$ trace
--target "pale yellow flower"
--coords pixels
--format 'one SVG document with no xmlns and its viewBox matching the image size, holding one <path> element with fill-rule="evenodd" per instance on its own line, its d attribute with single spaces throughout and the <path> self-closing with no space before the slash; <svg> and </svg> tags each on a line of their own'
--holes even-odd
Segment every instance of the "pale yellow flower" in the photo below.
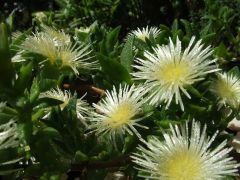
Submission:
<svg viewBox="0 0 240 180">
<path fill-rule="evenodd" d="M 175 46 L 170 38 L 170 44 L 165 46 L 158 46 L 154 49 L 153 47 L 154 53 L 152 53 L 147 51 L 143 52 L 146 59 L 137 58 L 136 61 L 137 65 L 133 66 L 139 71 L 132 73 L 136 80 L 145 80 L 145 87 L 147 92 L 149 92 L 149 101 L 151 105 L 158 105 L 162 102 L 166 102 L 166 108 L 168 108 L 175 96 L 175 102 L 180 105 L 181 109 L 184 110 L 184 107 L 181 95 L 182 92 L 186 97 L 191 98 L 189 93 L 188 93 L 185 86 L 191 85 L 198 81 L 203 80 L 206 74 L 214 72 L 219 70 L 215 64 L 215 59 L 211 59 L 209 58 L 213 51 L 212 51 L 210 47 L 204 48 L 202 43 L 201 45 L 201 40 L 194 45 L 195 37 L 193 37 L 190 42 L 188 46 L 185 50 L 182 50 L 181 40 L 177 39 Z"/>
<path fill-rule="evenodd" d="M 148 39 L 150 38 L 150 34 L 152 34 L 153 38 L 157 38 L 157 37 L 160 33 L 160 29 L 159 29 L 155 27 L 150 27 L 149 29 L 148 25 L 146 28 L 141 28 L 143 29 L 137 28 L 137 30 L 134 30 L 130 32 L 128 36 L 134 36 L 141 40 L 145 42 L 147 38 Z"/>
<path fill-rule="evenodd" d="M 231 150 L 231 148 L 226 148 L 226 140 L 211 150 L 211 146 L 217 134 L 216 132 L 211 138 L 207 136 L 205 125 L 202 131 L 199 123 L 193 121 L 191 129 L 187 124 L 184 126 L 170 126 L 170 133 L 163 132 L 164 141 L 160 141 L 157 137 L 153 137 L 143 146 L 138 147 L 139 152 L 133 154 L 132 159 L 136 164 L 138 169 L 145 173 L 140 175 L 141 176 L 147 179 L 176 180 L 213 180 L 222 179 L 227 176 L 236 175 L 239 166 L 228 154 Z"/>
<path fill-rule="evenodd" d="M 65 67 L 67 67 L 71 68 L 76 75 L 80 74 L 78 69 L 91 69 L 95 68 L 96 64 L 95 62 L 88 61 L 93 57 L 89 54 L 91 54 L 90 45 L 81 44 L 68 42 L 68 36 L 66 36 L 63 32 L 59 32 L 46 28 L 45 31 L 47 32 L 38 32 L 36 33 L 32 36 L 28 37 L 25 41 L 21 46 L 25 51 L 34 53 L 39 54 L 45 57 L 51 64 L 56 66 L 61 69 Z"/>
<path fill-rule="evenodd" d="M 88 33 L 90 32 L 91 28 L 89 27 L 80 27 L 79 29 L 75 29 L 75 32 Z"/>
<path fill-rule="evenodd" d="M 147 128 L 139 124 L 139 121 L 143 119 L 143 117 L 136 117 L 141 113 L 141 109 L 144 102 L 143 98 L 144 90 L 143 88 L 136 88 L 134 85 L 130 86 L 125 85 L 124 87 L 120 86 L 119 91 L 114 86 L 112 91 L 106 91 L 106 97 L 97 104 L 94 104 L 94 106 L 97 110 L 97 112 L 93 113 L 91 129 L 97 133 L 101 135 L 108 134 L 110 139 L 111 137 L 114 141 L 116 134 L 121 136 L 126 133 L 131 135 L 136 134 L 139 138 L 141 136 L 138 132 L 135 127 Z"/>
<path fill-rule="evenodd" d="M 231 73 L 218 73 L 217 75 L 218 77 L 216 81 L 217 82 L 214 82 L 211 90 L 218 96 L 219 102 L 220 107 L 224 105 L 229 105 L 233 108 L 239 108 L 240 102 L 240 81 L 239 77 Z"/>
</svg>

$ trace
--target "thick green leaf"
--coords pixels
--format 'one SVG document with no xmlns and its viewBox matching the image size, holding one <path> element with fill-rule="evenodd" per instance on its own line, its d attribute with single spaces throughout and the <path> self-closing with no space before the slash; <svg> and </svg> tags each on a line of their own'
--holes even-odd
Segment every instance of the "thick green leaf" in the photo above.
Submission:
<svg viewBox="0 0 240 180">
<path fill-rule="evenodd" d="M 160 45 L 165 44 L 169 43 L 168 42 L 168 38 L 170 35 L 169 31 L 163 30 L 162 30 L 159 36 L 158 35 L 157 41 Z"/>
<path fill-rule="evenodd" d="M 202 42 L 206 44 L 211 44 L 211 43 L 214 39 L 216 37 L 216 33 L 213 33 L 206 35 L 202 37 Z"/>
<path fill-rule="evenodd" d="M 113 30 L 107 35 L 106 44 L 106 46 L 108 50 L 109 51 L 113 50 L 114 45 L 117 43 L 118 39 L 118 37 L 120 30 L 121 27 L 119 26 L 117 27 Z"/>
<path fill-rule="evenodd" d="M 180 21 L 184 26 L 187 36 L 192 36 L 193 32 L 192 34 L 192 29 L 191 25 L 187 20 L 183 19 L 180 20 Z"/>
<path fill-rule="evenodd" d="M 204 112 L 208 109 L 205 107 L 204 107 L 194 104 L 187 104 L 187 106 L 189 109 L 189 110 L 200 113 Z"/>
<path fill-rule="evenodd" d="M 42 93 L 42 91 L 46 91 L 52 88 L 56 87 L 57 83 L 57 81 L 53 79 L 41 78 L 39 84 L 39 89 Z"/>
<path fill-rule="evenodd" d="M 169 27 L 163 24 L 160 24 L 160 29 L 163 30 L 168 31 L 166 32 L 170 31 Z"/>
<path fill-rule="evenodd" d="M 236 66 L 235 66 L 228 72 L 240 78 L 240 72 L 238 67 Z"/>
<path fill-rule="evenodd" d="M 174 35 L 177 33 L 179 27 L 178 22 L 178 21 L 176 18 L 173 23 L 171 28 L 173 36 Z"/>
<path fill-rule="evenodd" d="M 131 81 L 131 77 L 130 75 L 123 65 L 121 65 L 118 61 L 114 60 L 111 59 L 106 56 L 102 55 L 103 54 L 98 54 L 97 56 L 98 58 L 103 71 L 109 78 L 109 79 L 115 83 L 119 83 L 123 82 L 130 83 Z"/>
<path fill-rule="evenodd" d="M 121 54 L 120 56 L 120 60 L 121 64 L 125 67 L 128 72 L 131 73 L 132 71 L 132 66 L 134 57 L 133 54 L 133 46 L 134 36 L 133 36 L 129 38 L 125 44 Z"/>
<path fill-rule="evenodd" d="M 155 121 L 156 124 L 160 127 L 164 129 L 168 129 L 171 123 L 172 125 L 176 124 L 179 124 L 179 122 L 174 120 L 164 119 L 162 120 L 158 121 L 160 120 Z"/>
<path fill-rule="evenodd" d="M 8 32 L 6 24 L 2 23 L 0 25 L 0 85 L 5 85 L 9 87 L 11 86 L 11 82 L 13 75 L 13 69 L 10 56 L 9 47 L 8 36 Z"/>
<path fill-rule="evenodd" d="M 6 24 L 7 23 L 10 30 L 12 31 L 14 28 L 14 20 L 16 12 L 15 14 L 15 12 L 17 11 L 13 10 L 6 20 Z"/>
<path fill-rule="evenodd" d="M 41 109 L 36 112 L 32 114 L 32 121 L 36 121 L 40 119 L 39 118 L 44 116 L 46 113 L 45 109 Z"/>
<path fill-rule="evenodd" d="M 33 66 L 31 62 L 27 64 L 22 66 L 18 75 L 18 79 L 16 80 L 15 89 L 20 92 L 23 92 L 28 86 L 31 80 L 32 76 L 32 66 Z"/>
<path fill-rule="evenodd" d="M 32 85 L 30 91 L 30 103 L 32 103 L 36 100 L 37 100 L 38 97 L 40 92 L 39 87 L 39 82 L 37 78 L 34 78 L 33 83 L 32 81 Z"/>
<path fill-rule="evenodd" d="M 51 127 L 47 127 L 43 129 L 40 131 L 40 133 L 41 135 L 51 138 L 61 139 L 61 136 L 59 132 L 55 129 Z"/>
<path fill-rule="evenodd" d="M 75 161 L 78 162 L 87 161 L 89 159 L 88 156 L 79 150 L 78 150 L 75 155 Z"/>
<path fill-rule="evenodd" d="M 118 41 L 118 37 L 120 30 L 120 26 L 117 27 L 113 30 L 107 34 L 105 39 L 101 41 L 100 45 L 100 49 L 101 53 L 105 55 L 109 55 L 109 53 L 111 53 L 114 49 L 114 48 L 116 45 Z"/>
<path fill-rule="evenodd" d="M 223 42 L 222 43 L 221 42 L 219 46 L 215 48 L 215 54 L 220 57 L 224 58 L 228 58 L 229 57 L 229 53 L 227 48 Z"/>
<path fill-rule="evenodd" d="M 203 96 L 201 94 L 197 89 L 190 85 L 189 85 L 186 87 L 187 91 L 188 91 L 193 95 L 196 97 L 200 98 Z"/>
<path fill-rule="evenodd" d="M 26 121 L 25 119 L 25 122 L 24 122 L 20 124 L 19 123 L 18 129 L 19 127 L 19 132 L 23 134 L 20 135 L 20 137 L 23 137 L 27 144 L 29 144 L 32 138 L 33 129 L 33 125 L 31 121 Z"/>
</svg>

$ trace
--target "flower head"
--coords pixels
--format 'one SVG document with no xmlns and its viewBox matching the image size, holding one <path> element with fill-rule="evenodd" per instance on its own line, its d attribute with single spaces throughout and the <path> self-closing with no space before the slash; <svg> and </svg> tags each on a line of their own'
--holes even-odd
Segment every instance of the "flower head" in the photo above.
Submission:
<svg viewBox="0 0 240 180">
<path fill-rule="evenodd" d="M 218 97 L 220 106 L 228 104 L 229 105 L 234 108 L 238 108 L 240 104 L 240 78 L 231 73 L 219 73 L 217 74 L 218 78 L 214 84 L 212 88 L 212 90 Z"/>
<path fill-rule="evenodd" d="M 45 21 L 46 22 L 47 21 L 47 17 L 46 13 L 45 13 L 41 11 L 40 12 L 36 12 L 32 14 L 36 20 L 42 23 Z"/>
<path fill-rule="evenodd" d="M 193 121 L 190 131 L 188 125 L 179 127 L 180 126 L 170 126 L 171 133 L 163 133 L 164 138 L 163 142 L 154 137 L 147 142 L 145 142 L 146 148 L 141 146 L 138 147 L 139 152 L 134 154 L 132 157 L 133 161 L 138 165 L 141 171 L 146 173 L 142 176 L 149 179 L 178 180 L 196 180 L 221 179 L 226 176 L 235 174 L 239 165 L 234 161 L 232 157 L 228 157 L 228 154 L 231 150 L 231 148 L 225 148 L 227 143 L 226 140 L 211 151 L 210 147 L 216 136 L 217 132 L 210 138 L 206 135 L 206 126 L 201 130 L 200 123 Z"/>
<path fill-rule="evenodd" d="M 91 27 L 80 27 L 79 29 L 75 29 L 76 32 L 87 33 L 89 33 L 91 31 Z"/>
<path fill-rule="evenodd" d="M 139 28 L 136 29 L 138 30 L 134 30 L 127 36 L 136 36 L 137 38 L 143 40 L 141 41 L 145 41 L 146 38 L 149 39 L 151 33 L 154 38 L 155 38 L 160 34 L 160 30 L 158 28 L 154 27 L 150 27 L 150 29 L 147 25 L 147 27 L 142 29 L 142 30 Z"/>
<path fill-rule="evenodd" d="M 59 105 L 60 109 L 62 110 L 67 106 L 69 102 L 72 97 L 71 93 L 70 92 L 66 90 L 62 91 L 61 89 L 57 88 L 56 89 L 52 89 L 43 93 L 40 94 L 40 98 L 48 98 L 58 100 L 63 102 L 60 104 Z M 76 110 L 77 116 L 80 120 L 85 120 L 86 115 L 88 114 L 91 109 L 88 105 L 84 100 L 82 100 L 83 97 L 79 98 L 81 99 L 77 99 L 76 106 Z M 47 109 L 47 116 L 49 115 L 49 111 Z M 83 121 L 82 121 L 85 125 L 87 124 Z"/>
<path fill-rule="evenodd" d="M 143 52 L 146 59 L 141 59 L 139 58 L 135 61 L 140 65 L 135 65 L 134 67 L 140 70 L 134 73 L 135 79 L 146 80 L 145 87 L 146 85 L 146 90 L 150 92 L 149 99 L 151 105 L 157 105 L 163 101 L 167 103 L 166 109 L 169 106 L 175 95 L 176 104 L 180 104 L 182 110 L 184 110 L 184 106 L 182 100 L 180 92 L 182 92 L 189 98 L 191 98 L 184 86 L 191 85 L 197 81 L 204 79 L 204 75 L 214 72 L 219 70 L 214 63 L 216 61 L 207 59 L 212 53 L 209 46 L 204 49 L 200 39 L 195 45 L 193 45 L 195 38 L 194 36 L 190 42 L 187 48 L 183 51 L 182 50 L 181 41 L 177 38 L 176 44 L 175 46 L 170 38 L 170 44 L 165 46 L 157 46 L 154 50 L 154 54 L 147 51 Z"/>
<path fill-rule="evenodd" d="M 141 108 L 144 102 L 142 97 L 144 93 L 143 88 L 136 88 L 134 85 L 130 86 L 125 85 L 124 87 L 120 86 L 118 93 L 114 86 L 112 91 L 106 91 L 106 97 L 98 104 L 93 104 L 96 109 L 99 112 L 93 113 L 92 124 L 90 127 L 98 134 L 109 134 L 111 138 L 115 139 L 115 135 L 122 135 L 126 132 L 131 135 L 135 134 L 139 137 L 141 136 L 137 131 L 134 126 L 138 126 L 144 128 L 146 128 L 138 123 L 144 117 L 135 117 L 141 112 Z"/>
<path fill-rule="evenodd" d="M 67 37 L 69 36 L 67 36 L 62 32 L 55 31 L 47 28 L 44 32 L 38 32 L 36 33 L 32 36 L 28 37 L 25 41 L 21 46 L 25 51 L 34 53 L 39 54 L 46 58 L 53 65 L 57 65 L 60 69 L 65 67 L 69 67 L 73 70 L 75 74 L 79 74 L 78 69 L 79 68 L 85 69 L 89 69 L 94 68 L 96 64 L 93 62 L 88 62 L 88 60 L 92 57 L 90 56 L 89 58 L 90 52 L 91 54 L 90 45 L 81 44 L 68 42 Z"/>
</svg>

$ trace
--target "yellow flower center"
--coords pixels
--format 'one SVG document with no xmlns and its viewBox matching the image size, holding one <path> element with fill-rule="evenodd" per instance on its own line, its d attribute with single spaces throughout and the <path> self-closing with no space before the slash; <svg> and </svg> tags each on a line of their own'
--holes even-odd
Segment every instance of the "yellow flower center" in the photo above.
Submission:
<svg viewBox="0 0 240 180">
<path fill-rule="evenodd" d="M 149 39 L 149 36 L 144 34 L 139 35 L 137 37 L 141 40 L 145 42 L 146 40 L 145 41 L 146 38 Z"/>
<path fill-rule="evenodd" d="M 223 80 L 221 79 L 219 79 L 216 84 L 215 87 L 217 94 L 223 99 L 227 101 L 230 105 L 234 106 L 238 103 L 234 101 L 237 99 L 236 98 L 236 94 L 234 90 L 233 91 L 232 86 Z"/>
<path fill-rule="evenodd" d="M 198 156 L 197 156 L 192 152 L 191 152 L 187 149 L 183 149 L 185 150 L 178 151 L 172 154 L 170 158 L 165 162 L 164 163 L 163 167 L 158 168 L 161 172 L 161 174 L 165 174 L 167 179 L 170 180 L 195 180 L 197 176 L 198 177 L 201 177 L 201 173 L 203 173 L 205 172 L 202 172 L 201 167 L 203 167 L 203 165 L 201 161 Z"/>
<path fill-rule="evenodd" d="M 62 60 L 62 67 L 65 66 L 69 66 L 73 60 L 74 58 L 74 53 L 69 51 L 62 51 L 60 55 L 60 59 Z"/>
<path fill-rule="evenodd" d="M 65 101 L 59 105 L 62 111 L 64 108 L 65 108 L 69 101 L 67 101 L 69 100 Z"/>
<path fill-rule="evenodd" d="M 182 61 L 176 64 L 173 62 L 168 63 L 163 66 L 160 68 L 158 67 L 155 72 L 155 75 L 156 79 L 163 81 L 164 83 L 168 83 L 173 84 L 171 83 L 178 84 L 183 84 L 187 81 L 187 77 L 189 76 L 191 70 L 189 66 L 186 62 L 182 62 Z"/>
<path fill-rule="evenodd" d="M 106 122 L 110 127 L 114 128 L 118 128 L 125 124 L 127 124 L 135 114 L 134 109 L 134 107 L 129 103 L 123 103 L 119 105 L 116 110 L 112 112 L 106 120 Z"/>
<path fill-rule="evenodd" d="M 56 49 L 54 46 L 55 45 L 49 42 L 45 42 L 45 44 L 43 41 L 42 45 L 40 41 L 39 46 L 39 52 L 41 52 L 41 54 L 48 58 L 50 62 L 51 63 L 53 64 L 57 58 L 58 57 Z"/>
</svg>

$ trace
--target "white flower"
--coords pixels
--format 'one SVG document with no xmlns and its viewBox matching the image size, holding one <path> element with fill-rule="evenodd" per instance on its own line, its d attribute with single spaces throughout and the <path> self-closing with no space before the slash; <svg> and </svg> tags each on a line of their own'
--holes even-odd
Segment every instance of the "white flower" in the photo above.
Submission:
<svg viewBox="0 0 240 180">
<path fill-rule="evenodd" d="M 42 98 L 49 98 L 61 101 L 63 102 L 60 104 L 59 105 L 60 109 L 62 110 L 67 106 L 69 102 L 72 97 L 70 91 L 65 90 L 63 91 L 57 87 L 56 89 L 52 89 L 43 93 L 41 93 L 39 97 Z M 80 97 L 82 98 L 77 99 L 76 106 L 76 111 L 78 119 L 80 119 L 83 124 L 86 125 L 85 121 L 86 117 L 91 109 L 88 105 L 84 100 L 81 99 L 84 97 Z M 47 110 L 47 117 L 49 114 L 49 110 Z"/>
<path fill-rule="evenodd" d="M 218 78 L 214 84 L 212 88 L 212 90 L 218 97 L 220 106 L 228 104 L 229 105 L 234 108 L 238 108 L 240 104 L 240 78 L 231 73 L 219 73 L 217 74 Z"/>
<path fill-rule="evenodd" d="M 18 51 L 11 59 L 12 62 L 14 63 L 23 62 L 27 60 L 21 55 L 24 53 L 24 50 L 20 51 Z"/>
<path fill-rule="evenodd" d="M 177 37 L 176 45 L 175 46 L 170 38 L 170 44 L 165 46 L 157 46 L 154 50 L 154 54 L 145 50 L 144 55 L 146 59 L 136 59 L 136 63 L 140 65 L 133 66 L 139 70 L 139 71 L 132 73 L 135 79 L 146 80 L 145 86 L 147 91 L 150 93 L 149 98 L 151 105 L 158 105 L 163 101 L 168 104 L 166 106 L 167 109 L 175 95 L 175 100 L 176 104 L 180 104 L 182 110 L 184 110 L 184 106 L 182 100 L 180 92 L 184 93 L 188 98 L 191 98 L 185 88 L 187 85 L 191 85 L 197 81 L 203 80 L 206 74 L 214 72 L 219 70 L 214 63 L 216 60 L 210 60 L 209 57 L 212 53 L 212 51 L 209 46 L 204 49 L 200 39 L 194 46 L 195 37 L 193 37 L 190 42 L 187 48 L 183 52 L 181 42 Z"/>
<path fill-rule="evenodd" d="M 70 42 L 66 43 L 65 40 L 65 35 L 61 36 L 61 32 L 56 32 L 55 37 L 54 35 L 54 31 L 52 32 L 45 33 L 38 32 L 31 36 L 26 39 L 21 46 L 21 48 L 28 52 L 32 52 L 43 56 L 53 65 L 57 65 L 60 69 L 65 67 L 69 67 L 73 70 L 75 74 L 79 74 L 78 68 L 84 69 L 88 69 L 95 68 L 95 62 L 89 62 L 87 61 L 93 57 L 89 56 L 91 52 L 90 47 L 90 45 L 80 44 L 76 43 L 74 44 Z M 49 31 L 51 30 L 47 30 L 45 31 Z"/>
<path fill-rule="evenodd" d="M 186 126 L 170 126 L 170 133 L 163 132 L 164 140 L 163 142 L 156 137 L 151 138 L 149 142 L 145 142 L 145 146 L 138 146 L 139 153 L 135 153 L 132 157 L 133 161 L 138 165 L 138 169 L 144 172 L 143 177 L 149 179 L 176 180 L 210 180 L 223 179 L 223 177 L 230 175 L 234 175 L 237 173 L 239 165 L 227 154 L 231 151 L 231 148 L 225 148 L 227 139 L 221 143 L 216 147 L 212 149 L 210 147 L 217 135 L 217 131 L 211 138 L 206 135 L 206 124 L 201 132 L 200 123 L 193 121 L 192 126 L 190 130 L 186 122 Z"/>
<path fill-rule="evenodd" d="M 148 25 L 146 28 L 141 28 L 143 29 L 137 28 L 137 30 L 134 30 L 130 32 L 128 36 L 135 36 L 139 39 L 140 39 L 145 42 L 146 37 L 148 40 L 150 36 L 151 33 L 154 39 L 155 38 L 160 34 L 160 30 L 158 28 L 154 27 L 150 27 L 149 29 Z"/>
<path fill-rule="evenodd" d="M 120 137 L 127 132 L 131 135 L 136 134 L 140 139 L 141 135 L 137 131 L 134 126 L 142 127 L 143 128 L 147 128 L 137 123 L 144 118 L 142 117 L 137 117 L 141 112 L 141 108 L 144 103 L 143 97 L 144 93 L 144 89 L 139 87 L 139 88 L 135 87 L 134 85 L 130 86 L 126 85 L 123 87 L 120 85 L 118 92 L 114 86 L 112 91 L 106 91 L 106 97 L 102 100 L 101 100 L 99 104 L 92 104 L 98 111 L 93 113 L 92 121 L 92 125 L 89 127 L 98 134 L 104 135 L 105 134 L 109 134 L 114 141 L 115 135 L 120 135 Z"/>
<path fill-rule="evenodd" d="M 91 28 L 89 27 L 80 27 L 79 29 L 75 29 L 75 32 L 88 33 L 90 32 Z"/>
<path fill-rule="evenodd" d="M 34 18 L 35 18 L 42 23 L 43 21 L 44 23 L 44 19 L 46 22 L 47 18 L 47 15 L 43 12 L 37 12 L 33 13 Z"/>
</svg>

